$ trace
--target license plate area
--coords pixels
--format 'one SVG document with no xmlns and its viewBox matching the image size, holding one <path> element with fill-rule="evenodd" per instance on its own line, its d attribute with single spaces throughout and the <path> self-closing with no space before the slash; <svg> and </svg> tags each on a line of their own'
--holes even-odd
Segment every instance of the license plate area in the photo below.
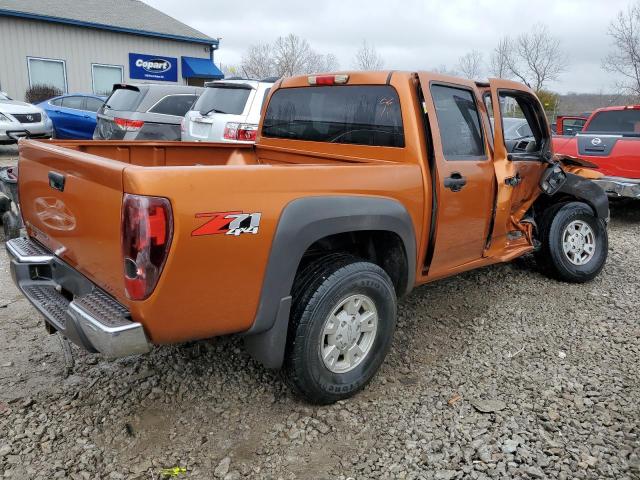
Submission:
<svg viewBox="0 0 640 480">
<path fill-rule="evenodd" d="M 194 121 L 192 124 L 191 133 L 194 136 L 205 138 L 207 137 L 210 131 L 211 127 L 211 123 L 206 123 Z"/>
</svg>

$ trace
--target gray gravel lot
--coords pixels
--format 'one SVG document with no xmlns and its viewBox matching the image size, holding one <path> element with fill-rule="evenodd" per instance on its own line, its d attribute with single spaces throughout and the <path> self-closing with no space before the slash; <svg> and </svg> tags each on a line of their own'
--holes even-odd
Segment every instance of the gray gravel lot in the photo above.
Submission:
<svg viewBox="0 0 640 480">
<path fill-rule="evenodd" d="M 609 261 L 602 275 L 587 285 L 569 285 L 549 280 L 538 274 L 530 258 L 469 273 L 417 289 L 400 307 L 399 323 L 391 354 L 371 385 L 353 399 L 328 407 L 308 406 L 290 395 L 277 374 L 266 370 L 251 360 L 235 337 L 155 349 L 151 354 L 109 362 L 75 349 L 76 367 L 67 378 L 57 336 L 46 336 L 40 317 L 9 281 L 7 256 L 0 254 L 0 454 L 0 477 L 16 479 L 162 479 L 162 468 L 185 467 L 175 478 L 354 479 L 378 478 L 471 479 L 497 478 L 640 479 L 640 312 L 640 206 L 639 202 L 614 206 Z"/>
</svg>

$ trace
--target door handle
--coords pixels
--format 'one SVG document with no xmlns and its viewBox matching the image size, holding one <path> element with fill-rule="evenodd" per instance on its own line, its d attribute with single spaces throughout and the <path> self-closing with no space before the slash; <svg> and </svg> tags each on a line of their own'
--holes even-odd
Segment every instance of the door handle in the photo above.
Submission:
<svg viewBox="0 0 640 480">
<path fill-rule="evenodd" d="M 49 186 L 54 189 L 58 190 L 63 193 L 65 184 L 65 175 L 53 171 L 49 171 L 48 174 Z"/>
<path fill-rule="evenodd" d="M 467 182 L 465 177 L 458 172 L 453 172 L 450 177 L 444 178 L 444 187 L 449 189 L 453 192 L 458 192 L 465 186 Z"/>
</svg>

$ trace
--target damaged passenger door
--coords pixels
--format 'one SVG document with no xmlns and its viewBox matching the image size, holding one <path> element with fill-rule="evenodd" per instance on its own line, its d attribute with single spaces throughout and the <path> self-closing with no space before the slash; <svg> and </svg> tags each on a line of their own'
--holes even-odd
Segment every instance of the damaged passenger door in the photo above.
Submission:
<svg viewBox="0 0 640 480">
<path fill-rule="evenodd" d="M 462 269 L 483 257 L 491 221 L 495 194 L 495 174 L 487 140 L 489 135 L 484 120 L 485 113 L 479 90 L 473 81 L 457 79 L 436 74 L 419 72 L 418 76 L 425 103 L 424 107 L 433 143 L 433 170 L 432 185 L 435 196 L 434 221 L 428 248 L 426 252 L 424 268 L 430 279 L 450 274 L 452 269 Z"/>
<path fill-rule="evenodd" d="M 542 174 L 548 165 L 546 159 L 550 157 L 550 132 L 543 108 L 535 94 L 528 88 L 516 82 L 500 79 L 492 79 L 482 87 L 483 98 L 489 114 L 493 132 L 494 165 L 497 183 L 497 193 L 493 226 L 490 241 L 487 247 L 486 256 L 508 257 L 516 254 L 523 249 L 530 249 L 533 244 L 532 232 L 533 228 L 533 219 L 525 216 L 539 193 L 539 184 Z"/>
</svg>

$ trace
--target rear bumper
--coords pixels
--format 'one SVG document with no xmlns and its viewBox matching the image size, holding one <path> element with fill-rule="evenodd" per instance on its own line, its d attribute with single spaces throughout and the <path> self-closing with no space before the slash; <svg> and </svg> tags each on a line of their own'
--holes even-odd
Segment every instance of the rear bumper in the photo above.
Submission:
<svg viewBox="0 0 640 480">
<path fill-rule="evenodd" d="M 91 352 L 99 352 L 112 358 L 148 352 L 151 348 L 142 325 L 131 320 L 127 309 L 81 274 L 37 243 L 27 238 L 22 237 L 8 241 L 6 246 L 11 262 L 10 266 L 12 278 L 20 290 L 44 317 L 46 322 L 73 342 Z"/>
<path fill-rule="evenodd" d="M 592 180 L 597 184 L 606 192 L 609 197 L 618 198 L 622 197 L 640 199 L 640 179 L 630 179 L 619 177 L 603 177 Z"/>
</svg>

